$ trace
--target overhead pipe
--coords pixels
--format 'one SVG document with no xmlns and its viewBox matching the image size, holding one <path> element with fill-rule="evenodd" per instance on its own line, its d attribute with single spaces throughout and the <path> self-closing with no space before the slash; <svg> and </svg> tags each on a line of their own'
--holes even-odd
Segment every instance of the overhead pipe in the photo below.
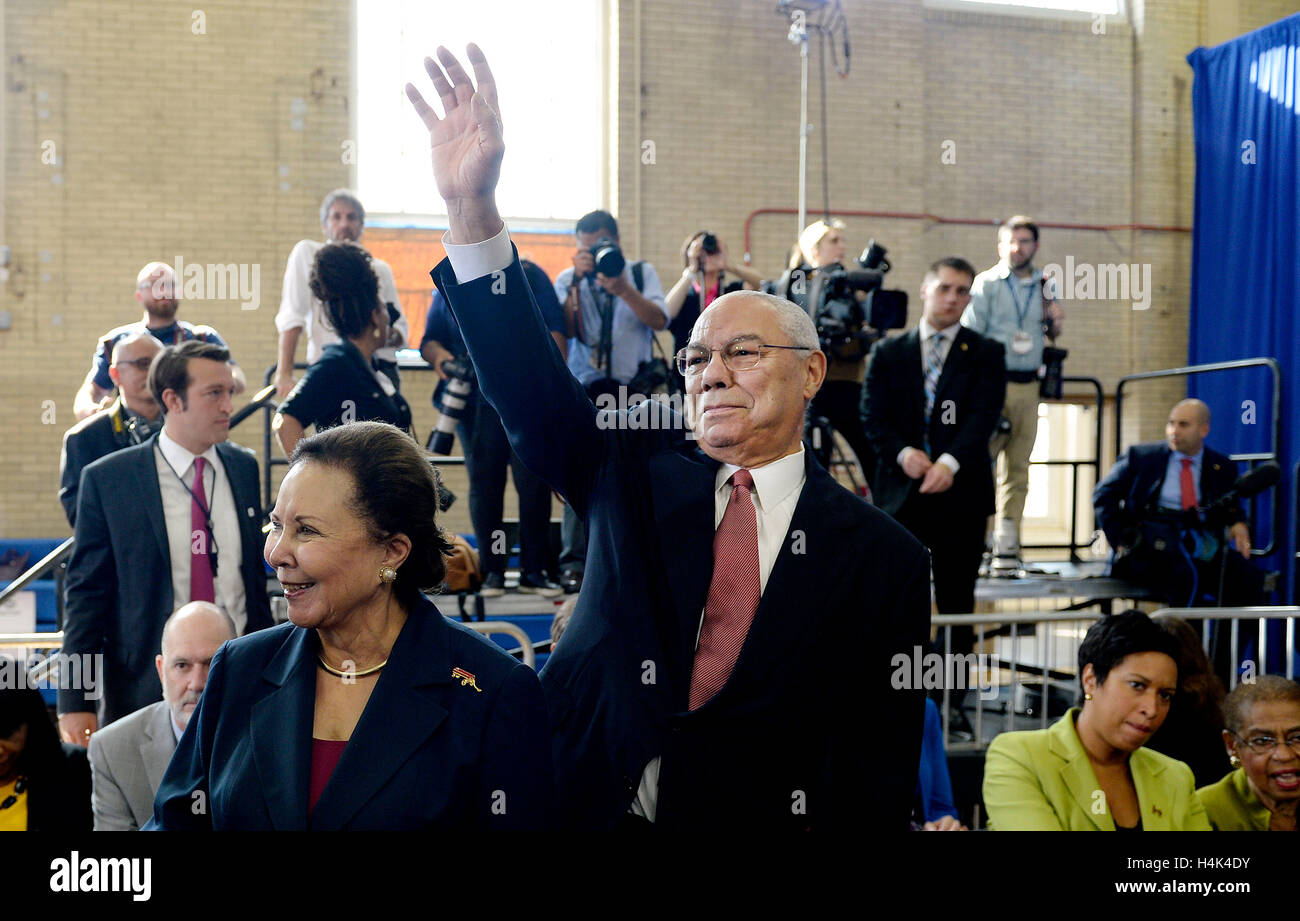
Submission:
<svg viewBox="0 0 1300 921">
<path fill-rule="evenodd" d="M 856 210 L 837 210 L 833 212 L 836 216 L 929 221 L 936 224 L 949 224 L 992 227 L 1000 226 L 1004 219 L 990 219 L 946 217 L 925 212 L 907 212 Z M 1172 225 L 1135 224 L 1095 224 L 1037 221 L 1038 226 L 1043 228 L 1105 232 L 1128 231 L 1143 231 L 1169 233 L 1191 233 L 1191 227 Z M 746 265 L 751 264 L 751 225 L 758 216 L 767 214 L 786 215 L 798 215 L 798 210 L 789 208 L 760 208 L 749 213 L 744 222 L 744 260 Z"/>
</svg>

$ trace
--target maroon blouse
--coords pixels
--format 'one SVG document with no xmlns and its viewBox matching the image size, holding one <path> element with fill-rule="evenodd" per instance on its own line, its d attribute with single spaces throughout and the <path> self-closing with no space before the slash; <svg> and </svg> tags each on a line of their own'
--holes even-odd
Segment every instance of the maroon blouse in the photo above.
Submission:
<svg viewBox="0 0 1300 921">
<path fill-rule="evenodd" d="M 348 743 L 346 740 L 328 740 L 313 738 L 310 774 L 309 803 L 309 816 L 313 811 Z"/>
</svg>

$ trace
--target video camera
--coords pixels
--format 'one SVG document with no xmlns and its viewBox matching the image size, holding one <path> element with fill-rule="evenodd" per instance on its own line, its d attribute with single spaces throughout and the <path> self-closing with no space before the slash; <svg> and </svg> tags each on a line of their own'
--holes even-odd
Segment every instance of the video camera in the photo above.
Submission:
<svg viewBox="0 0 1300 921">
<path fill-rule="evenodd" d="M 883 288 L 883 278 L 893 268 L 885 258 L 887 250 L 872 240 L 856 261 L 860 268 L 853 270 L 834 265 L 817 271 L 821 275 L 820 302 L 815 305 L 812 313 L 823 350 L 840 349 L 852 343 L 859 343 L 864 354 L 887 330 L 903 328 L 907 320 L 907 292 Z M 859 302 L 855 292 L 865 292 L 866 298 Z"/>
</svg>

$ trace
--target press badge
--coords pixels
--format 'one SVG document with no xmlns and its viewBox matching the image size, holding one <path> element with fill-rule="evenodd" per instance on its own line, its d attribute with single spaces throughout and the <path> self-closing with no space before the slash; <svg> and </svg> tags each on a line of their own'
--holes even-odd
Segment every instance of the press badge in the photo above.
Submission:
<svg viewBox="0 0 1300 921">
<path fill-rule="evenodd" d="M 1012 335 L 1011 346 L 1013 352 L 1019 355 L 1027 354 L 1031 351 L 1033 342 L 1031 336 L 1021 330 Z"/>
</svg>

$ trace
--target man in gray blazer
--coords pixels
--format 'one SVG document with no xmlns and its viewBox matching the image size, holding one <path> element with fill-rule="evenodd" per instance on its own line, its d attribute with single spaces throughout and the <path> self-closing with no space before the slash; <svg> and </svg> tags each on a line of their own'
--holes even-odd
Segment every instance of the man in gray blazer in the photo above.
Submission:
<svg viewBox="0 0 1300 921">
<path fill-rule="evenodd" d="M 164 626 L 160 653 L 154 661 L 162 685 L 164 700 L 142 708 L 89 737 L 89 757 L 92 769 L 94 828 L 98 830 L 139 830 L 152 815 L 154 797 L 174 750 L 205 687 L 209 665 L 220 645 L 236 636 L 231 619 L 214 604 L 199 601 L 189 603 L 173 613 Z"/>
</svg>

